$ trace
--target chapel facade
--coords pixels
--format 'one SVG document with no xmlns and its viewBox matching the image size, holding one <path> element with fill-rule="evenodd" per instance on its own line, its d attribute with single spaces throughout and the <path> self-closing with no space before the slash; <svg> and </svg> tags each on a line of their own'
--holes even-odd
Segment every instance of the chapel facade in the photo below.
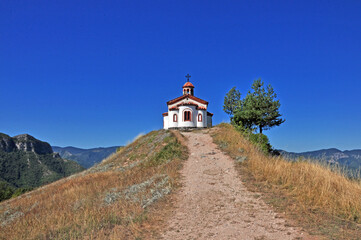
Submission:
<svg viewBox="0 0 361 240">
<path fill-rule="evenodd" d="M 212 127 L 212 118 L 213 114 L 207 111 L 208 106 L 208 102 L 194 96 L 194 85 L 188 80 L 191 76 L 187 73 L 187 82 L 183 85 L 182 90 L 182 94 L 181 96 L 167 102 L 168 110 L 167 112 L 163 113 L 163 123 L 164 129 L 178 129 L 197 128 L 201 128 Z"/>
</svg>

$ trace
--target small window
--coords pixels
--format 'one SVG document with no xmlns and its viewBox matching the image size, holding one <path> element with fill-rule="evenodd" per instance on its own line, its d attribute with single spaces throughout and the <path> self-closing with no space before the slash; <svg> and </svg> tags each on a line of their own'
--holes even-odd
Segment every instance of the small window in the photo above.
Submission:
<svg viewBox="0 0 361 240">
<path fill-rule="evenodd" d="M 191 112 L 189 111 L 185 111 L 184 114 L 184 121 L 191 121 Z"/>
<path fill-rule="evenodd" d="M 198 114 L 198 122 L 202 122 L 202 114 Z"/>
<path fill-rule="evenodd" d="M 177 122 L 177 114 L 174 114 L 173 117 L 173 122 Z"/>
</svg>

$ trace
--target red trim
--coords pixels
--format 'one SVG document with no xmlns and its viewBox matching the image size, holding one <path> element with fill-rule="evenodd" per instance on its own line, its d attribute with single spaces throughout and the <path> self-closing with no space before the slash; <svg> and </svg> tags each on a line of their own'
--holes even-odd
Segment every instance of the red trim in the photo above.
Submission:
<svg viewBox="0 0 361 240">
<path fill-rule="evenodd" d="M 177 122 L 177 114 L 174 114 L 173 117 L 173 122 Z"/>
<path fill-rule="evenodd" d="M 197 110 L 208 110 L 204 107 L 199 106 L 198 105 Z"/>
<path fill-rule="evenodd" d="M 213 116 L 213 113 L 207 112 L 207 116 Z"/>
<path fill-rule="evenodd" d="M 202 122 L 202 114 L 199 113 L 198 116 L 198 122 Z"/>
<path fill-rule="evenodd" d="M 165 116 L 168 116 L 168 112 L 164 113 L 161 115 Z"/>
<path fill-rule="evenodd" d="M 191 102 L 187 102 L 189 103 L 181 103 L 177 105 L 177 107 L 182 106 L 194 106 L 198 107 L 198 104 Z"/>
<path fill-rule="evenodd" d="M 204 104 L 208 105 L 208 102 L 199 98 L 196 97 L 189 94 L 184 94 L 186 95 L 183 95 L 167 102 L 167 105 L 170 105 L 180 101 L 186 98 L 188 98 L 198 102 Z"/>
<path fill-rule="evenodd" d="M 192 121 L 192 112 L 189 110 L 185 110 L 183 113 L 183 120 L 184 122 L 188 121 Z"/>
<path fill-rule="evenodd" d="M 171 111 L 174 110 L 179 110 L 179 108 L 177 107 L 172 107 L 168 109 Z"/>
</svg>

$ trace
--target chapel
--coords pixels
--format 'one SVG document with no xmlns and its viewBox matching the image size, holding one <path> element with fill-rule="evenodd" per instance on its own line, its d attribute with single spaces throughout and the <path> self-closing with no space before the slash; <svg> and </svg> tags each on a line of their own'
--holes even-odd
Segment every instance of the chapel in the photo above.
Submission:
<svg viewBox="0 0 361 240">
<path fill-rule="evenodd" d="M 163 113 L 163 123 L 164 129 L 178 129 L 197 128 L 201 128 L 212 127 L 212 118 L 213 114 L 207 111 L 208 106 L 208 102 L 194 96 L 194 86 L 189 80 L 190 76 L 188 73 L 185 77 L 187 78 L 187 82 L 183 85 L 182 90 L 182 94 L 181 96 L 167 102 L 168 110 L 167 112 Z"/>
</svg>

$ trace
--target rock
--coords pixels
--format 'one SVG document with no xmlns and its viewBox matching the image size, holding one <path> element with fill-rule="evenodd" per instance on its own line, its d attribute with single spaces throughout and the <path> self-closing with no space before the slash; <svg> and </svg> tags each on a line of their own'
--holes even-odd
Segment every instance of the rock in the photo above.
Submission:
<svg viewBox="0 0 361 240">
<path fill-rule="evenodd" d="M 13 140 L 10 136 L 6 135 L 7 134 L 0 133 L 0 150 L 7 152 L 11 152 L 15 150 L 13 149 L 17 149 L 16 148 L 15 144 Z"/>
<path fill-rule="evenodd" d="M 219 147 L 222 149 L 226 149 L 228 147 L 228 143 L 226 142 L 221 142 L 220 144 L 219 142 Z"/>
<path fill-rule="evenodd" d="M 237 161 L 235 162 L 241 163 L 247 160 L 247 157 L 245 156 L 237 156 L 235 160 Z"/>
<path fill-rule="evenodd" d="M 33 152 L 39 154 L 52 154 L 53 152 L 52 148 L 51 148 L 50 144 L 47 143 L 39 140 L 27 134 L 23 134 L 15 136 L 11 139 L 13 139 L 17 149 L 21 151 L 28 151 Z"/>
</svg>

